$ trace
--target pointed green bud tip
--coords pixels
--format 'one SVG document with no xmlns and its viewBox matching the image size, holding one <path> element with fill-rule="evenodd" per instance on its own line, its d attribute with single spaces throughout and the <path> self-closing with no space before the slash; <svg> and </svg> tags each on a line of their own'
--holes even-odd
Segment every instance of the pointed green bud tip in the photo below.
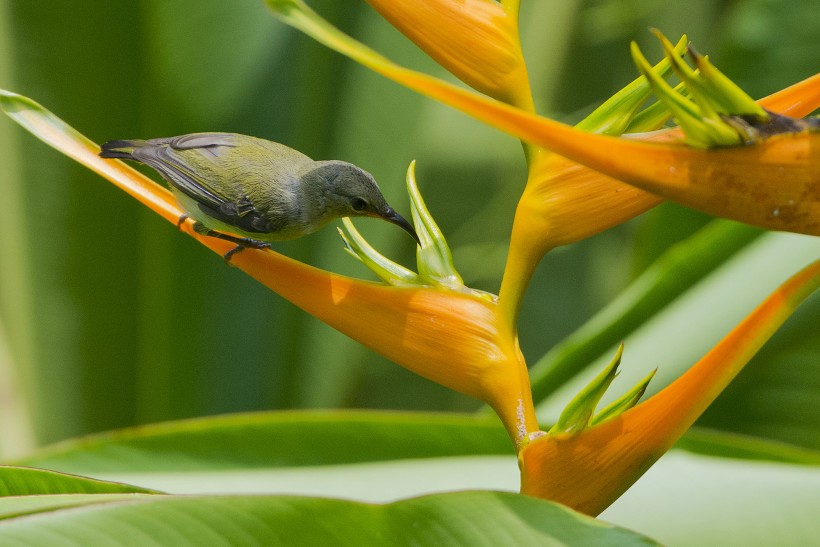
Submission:
<svg viewBox="0 0 820 547">
<path fill-rule="evenodd" d="M 736 84 L 717 69 L 709 60 L 707 56 L 702 55 L 695 50 L 693 45 L 689 44 L 687 49 L 690 57 L 694 63 L 703 86 L 710 96 L 715 109 L 722 114 L 733 116 L 755 117 L 762 123 L 768 122 L 769 114 L 751 97 Z"/>
<path fill-rule="evenodd" d="M 407 189 L 411 202 L 411 211 L 413 220 L 419 240 L 419 245 L 417 249 L 417 265 L 420 278 L 428 281 L 432 284 L 457 290 L 461 290 L 464 286 L 463 280 L 456 270 L 450 248 L 444 236 L 427 207 L 418 188 L 415 171 L 415 159 L 409 165 L 406 176 Z"/>
<path fill-rule="evenodd" d="M 348 218 L 342 218 L 347 233 L 340 228 L 339 233 L 344 243 L 346 252 L 361 262 L 386 283 L 395 286 L 422 285 L 418 275 L 410 270 L 388 259 L 373 248 L 356 229 L 352 221 Z"/>
<path fill-rule="evenodd" d="M 650 30 L 661 43 L 666 58 L 680 79 L 683 87 L 672 88 L 661 75 L 654 72 L 635 42 L 631 47 L 632 57 L 637 67 L 647 79 L 659 101 L 672 114 L 684 133 L 687 144 L 700 148 L 709 148 L 721 146 L 733 146 L 752 143 L 779 132 L 788 132 L 781 129 L 790 124 L 772 123 L 773 115 L 762 108 L 738 86 L 717 69 L 706 56 L 699 54 L 690 43 L 686 48 L 695 66 L 695 70 L 683 61 L 679 50 L 680 42 L 675 46 L 657 29 Z"/>
<path fill-rule="evenodd" d="M 680 43 L 675 46 L 657 29 L 650 29 L 661 43 L 665 55 L 684 87 L 674 89 L 658 74 L 653 71 L 637 45 L 633 42 L 631 46 L 632 57 L 637 67 L 647 79 L 658 99 L 669 111 L 683 130 L 687 144 L 701 148 L 750 144 L 776 134 L 811 130 L 810 124 L 775 115 L 762 108 L 747 94 L 713 65 L 706 56 L 697 52 L 690 43 L 687 47 L 687 51 L 696 68 L 691 67 L 682 59 L 678 47 Z"/>
<path fill-rule="evenodd" d="M 645 392 L 651 380 L 657 372 L 657 367 L 640 381 L 631 389 L 622 396 L 608 405 L 603 409 L 597 413 L 591 421 L 589 425 L 596 425 L 604 421 L 614 418 L 633 407 L 638 403 Z"/>
<path fill-rule="evenodd" d="M 578 393 L 562 412 L 558 420 L 550 430 L 548 434 L 567 433 L 579 433 L 591 425 L 591 419 L 599 402 L 617 375 L 625 344 L 621 343 L 618 348 L 615 355 L 605 369 L 600 373 L 583 389 Z"/>
<path fill-rule="evenodd" d="M 651 95 L 652 89 L 646 76 L 642 75 L 616 93 L 575 126 L 578 129 L 589 132 L 613 135 L 617 136 L 627 132 L 627 128 L 631 126 L 641 107 Z M 647 69 L 656 76 L 662 78 L 669 74 L 671 64 L 668 58 L 664 57 L 659 63 Z M 650 131 L 660 128 L 665 122 L 668 116 L 660 118 L 656 117 L 631 131 Z M 686 46 L 686 35 L 672 49 L 679 58 L 684 54 Z"/>
</svg>

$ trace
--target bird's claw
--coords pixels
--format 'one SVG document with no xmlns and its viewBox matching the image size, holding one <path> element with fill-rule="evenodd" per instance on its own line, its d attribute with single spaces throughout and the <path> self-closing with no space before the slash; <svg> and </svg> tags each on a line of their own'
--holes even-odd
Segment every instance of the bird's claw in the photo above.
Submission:
<svg viewBox="0 0 820 547">
<path fill-rule="evenodd" d="M 241 252 L 247 248 L 260 249 L 271 249 L 272 247 L 269 243 L 259 240 L 243 237 L 237 237 L 210 229 L 199 222 L 195 222 L 192 227 L 193 231 L 201 235 L 212 237 L 232 242 L 237 245 L 222 256 L 227 264 L 232 265 L 231 258 L 235 255 Z M 180 220 L 180 224 L 189 217 L 185 214 Z"/>
<path fill-rule="evenodd" d="M 262 241 L 249 238 L 234 238 L 237 245 L 223 256 L 224 261 L 229 265 L 233 265 L 231 262 L 231 258 L 235 255 L 243 251 L 247 248 L 258 249 L 271 249 L 272 247 L 270 244 Z"/>
</svg>

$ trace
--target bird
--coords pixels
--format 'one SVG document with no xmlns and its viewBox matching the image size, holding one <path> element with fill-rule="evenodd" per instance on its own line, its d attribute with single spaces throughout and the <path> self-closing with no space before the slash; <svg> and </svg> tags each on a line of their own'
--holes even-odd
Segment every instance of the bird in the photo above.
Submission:
<svg viewBox="0 0 820 547">
<path fill-rule="evenodd" d="M 339 160 L 315 161 L 304 154 L 285 145 L 255 137 L 233 133 L 208 132 L 145 140 L 112 140 L 102 144 L 99 157 L 130 160 L 150 166 L 167 181 L 174 196 L 184 213 L 178 223 L 179 227 L 188 217 L 195 221 L 193 228 L 197 233 L 230 241 L 237 245 L 223 256 L 226 261 L 246 248 L 271 248 L 271 242 L 296 239 L 317 231 L 332 220 L 343 217 L 376 217 L 397 225 L 407 232 L 420 244 L 420 240 L 413 226 L 389 206 L 373 176 L 355 165 Z"/>
</svg>

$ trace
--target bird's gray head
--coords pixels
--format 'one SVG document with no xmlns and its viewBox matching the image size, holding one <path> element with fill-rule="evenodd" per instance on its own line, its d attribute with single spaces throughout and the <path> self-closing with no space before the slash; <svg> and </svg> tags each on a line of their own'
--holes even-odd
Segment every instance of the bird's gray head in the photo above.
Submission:
<svg viewBox="0 0 820 547">
<path fill-rule="evenodd" d="M 366 171 L 352 164 L 340 161 L 317 162 L 317 168 L 309 174 L 310 178 L 322 180 L 326 188 L 325 198 L 327 211 L 332 215 L 341 217 L 358 216 L 365 216 L 381 218 L 402 228 L 419 241 L 418 237 L 412 225 L 389 206 L 373 176 Z"/>
</svg>

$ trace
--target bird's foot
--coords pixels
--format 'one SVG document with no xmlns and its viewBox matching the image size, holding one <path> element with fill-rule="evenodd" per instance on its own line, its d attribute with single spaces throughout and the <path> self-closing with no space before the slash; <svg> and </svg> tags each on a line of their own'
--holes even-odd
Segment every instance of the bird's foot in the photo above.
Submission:
<svg viewBox="0 0 820 547">
<path fill-rule="evenodd" d="M 231 258 L 235 255 L 243 251 L 247 248 L 260 249 L 271 249 L 272 247 L 269 243 L 249 238 L 235 238 L 230 240 L 237 243 L 236 247 L 235 247 L 222 256 L 226 263 L 231 265 Z"/>
<path fill-rule="evenodd" d="M 179 218 L 177 223 L 176 226 L 178 230 L 181 230 L 182 224 L 189 218 L 187 214 L 182 214 Z"/>
<path fill-rule="evenodd" d="M 238 237 L 209 229 L 197 221 L 193 226 L 193 230 L 198 234 L 221 239 L 235 243 L 235 247 L 222 256 L 226 263 L 231 264 L 231 258 L 242 251 L 247 248 L 260 249 L 272 249 L 271 245 L 264 241 L 243 237 Z"/>
<path fill-rule="evenodd" d="M 195 221 L 192 228 L 197 234 L 209 236 L 218 237 L 218 236 L 214 234 L 219 234 L 219 232 L 216 232 L 206 227 L 201 223 L 197 221 Z M 182 215 L 185 216 L 187 219 L 187 215 Z"/>
</svg>

